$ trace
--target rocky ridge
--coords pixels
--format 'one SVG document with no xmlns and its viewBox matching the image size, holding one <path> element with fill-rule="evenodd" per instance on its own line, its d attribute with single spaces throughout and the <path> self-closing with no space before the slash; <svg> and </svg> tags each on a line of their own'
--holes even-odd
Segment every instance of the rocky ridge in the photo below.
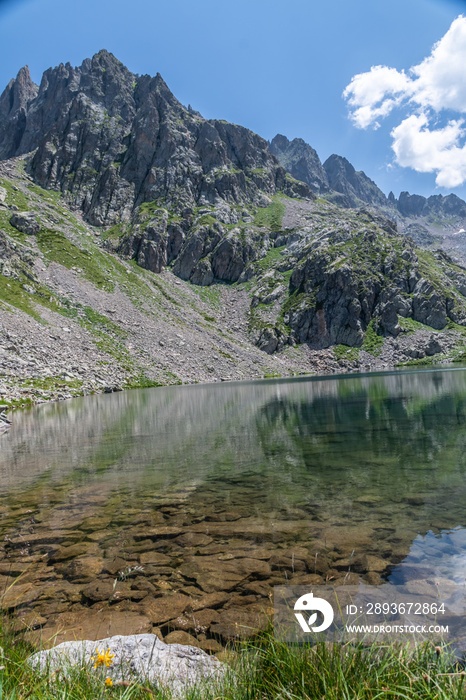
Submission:
<svg viewBox="0 0 466 700">
<path fill-rule="evenodd" d="M 466 261 L 466 203 L 454 194 L 425 196 L 401 192 L 397 200 L 391 191 L 387 197 L 363 171 L 356 171 L 352 164 L 344 157 L 333 154 L 322 165 L 316 152 L 303 139 L 297 138 L 290 141 L 284 136 L 276 135 L 270 145 L 270 149 L 289 173 L 309 184 L 314 191 L 339 206 L 346 208 L 355 208 L 370 205 L 397 223 L 399 232 L 412 236 L 417 244 L 426 247 L 441 247 L 460 259 L 463 265 Z M 323 173 L 323 186 L 316 183 L 317 173 Z M 303 164 L 311 161 L 313 166 L 303 167 Z"/>
<path fill-rule="evenodd" d="M 177 260 L 179 276 L 197 283 L 208 284 L 214 279 L 236 282 L 245 262 L 257 258 L 268 242 L 248 225 L 252 220 L 250 207 L 265 206 L 277 192 L 313 198 L 312 191 L 303 183 L 292 179 L 271 154 L 266 141 L 246 128 L 219 120 L 206 120 L 192 110 L 186 109 L 173 95 L 159 74 L 155 77 L 134 75 L 104 49 L 75 69 L 69 64 L 45 71 L 39 88 L 33 84 L 26 67 L 7 87 L 0 98 L 0 160 L 30 153 L 26 169 L 40 187 L 60 191 L 69 205 L 80 212 L 89 224 L 101 226 L 117 226 L 113 233 L 121 238 L 117 250 L 137 260 L 139 265 L 158 272 L 165 265 Z M 225 257 L 235 257 L 233 265 L 225 264 Z"/>
<path fill-rule="evenodd" d="M 295 212 L 284 225 L 275 258 L 266 269 L 256 269 L 252 293 L 250 329 L 257 345 L 270 354 L 288 345 L 305 344 L 315 350 L 338 345 L 366 349 L 375 345 L 381 348 L 385 338 L 396 338 L 406 330 L 437 329 L 466 325 L 466 269 L 456 264 L 443 250 L 432 253 L 416 248 L 411 239 L 398 234 L 395 224 L 371 210 L 361 209 L 346 213 L 328 202 L 309 203 L 289 202 L 289 209 Z"/>
</svg>

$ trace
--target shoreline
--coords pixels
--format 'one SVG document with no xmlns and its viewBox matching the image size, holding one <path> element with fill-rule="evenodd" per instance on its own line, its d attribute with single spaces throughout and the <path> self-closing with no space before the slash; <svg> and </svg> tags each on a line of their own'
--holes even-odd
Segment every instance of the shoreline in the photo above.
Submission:
<svg viewBox="0 0 466 700">
<path fill-rule="evenodd" d="M 327 371 L 292 372 L 282 374 L 245 376 L 240 378 L 230 377 L 164 383 L 147 381 L 135 382 L 128 386 L 120 385 L 97 387 L 83 391 L 79 388 L 67 386 L 63 380 L 57 378 L 56 389 L 51 386 L 46 391 L 50 394 L 45 397 L 43 390 L 27 384 L 32 379 L 28 378 L 17 378 L 17 384 L 10 389 L 10 393 L 3 387 L 0 409 L 0 435 L 10 428 L 11 422 L 7 415 L 17 410 L 35 407 L 44 404 L 96 395 L 124 392 L 137 389 L 155 388 L 173 386 L 203 386 L 219 384 L 287 379 L 323 379 L 350 375 L 357 376 L 364 376 L 397 372 L 403 370 L 442 369 L 453 364 L 466 364 L 466 359 L 440 359 L 435 363 L 431 357 L 423 360 L 387 365 L 374 362 L 373 365 L 357 366 L 343 363 Z M 25 392 L 25 396 L 15 399 L 10 398 L 19 391 Z M 0 382 L 5 380 L 5 376 L 0 376 Z"/>
</svg>

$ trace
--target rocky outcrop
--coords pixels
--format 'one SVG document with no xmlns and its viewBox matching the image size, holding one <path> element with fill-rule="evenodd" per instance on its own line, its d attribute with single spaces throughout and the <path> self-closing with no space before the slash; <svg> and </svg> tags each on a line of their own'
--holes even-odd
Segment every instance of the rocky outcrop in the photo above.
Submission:
<svg viewBox="0 0 466 700">
<path fill-rule="evenodd" d="M 313 192 L 320 194 L 330 191 L 327 175 L 315 150 L 301 138 L 295 138 L 291 142 L 283 135 L 277 134 L 272 140 L 270 144 L 270 152 L 275 155 L 283 167 L 295 178 L 308 184 Z"/>
<path fill-rule="evenodd" d="M 117 252 L 130 259 L 135 259 L 138 265 L 146 269 L 159 273 L 166 266 L 168 259 L 167 251 L 168 247 L 168 239 L 167 226 L 169 214 L 167 210 L 161 208 L 152 212 L 148 220 L 137 215 L 135 223 L 131 226 L 130 231 L 127 235 L 123 236 L 116 248 Z"/>
<path fill-rule="evenodd" d="M 27 116 L 31 104 L 36 97 L 38 92 L 38 87 L 31 79 L 28 67 L 21 68 L 16 78 L 11 80 L 0 97 L 0 159 L 12 157 L 19 150 L 26 126 Z"/>
<path fill-rule="evenodd" d="M 396 202 L 396 206 L 401 214 L 406 217 L 418 217 L 424 215 L 427 210 L 426 203 L 427 205 L 427 199 L 423 196 L 414 194 L 412 195 L 405 191 L 400 193 L 400 197 Z"/>
<path fill-rule="evenodd" d="M 306 343 L 316 350 L 338 344 L 361 348 L 372 334 L 396 337 L 402 330 L 398 318 L 408 318 L 435 329 L 443 329 L 449 320 L 466 325 L 466 269 L 462 268 L 443 252 L 430 253 L 416 249 L 412 240 L 399 234 L 393 222 L 365 208 L 343 217 L 336 208 L 326 205 L 326 217 L 309 215 L 311 235 L 304 232 L 300 240 L 295 230 L 290 236 L 290 249 L 274 267 L 258 277 L 251 306 L 252 312 L 250 328 L 251 336 L 259 347 L 269 353 L 282 349 L 287 344 Z M 284 286 L 285 275 L 289 275 L 289 287 Z"/>
<path fill-rule="evenodd" d="M 35 281 L 37 279 L 33 269 L 34 263 L 34 257 L 33 253 L 18 242 L 12 240 L 0 229 L 0 275 L 27 283 L 28 280 Z"/>
<path fill-rule="evenodd" d="M 349 161 L 346 158 L 333 154 L 324 162 L 323 167 L 327 175 L 329 185 L 331 189 L 344 196 L 336 198 L 335 202 L 343 206 L 356 207 L 366 204 L 382 207 L 387 204 L 387 199 L 384 194 L 370 178 L 362 171 L 356 171 Z"/>
<path fill-rule="evenodd" d="M 32 212 L 14 212 L 10 218 L 9 223 L 15 228 L 21 232 L 25 233 L 29 235 L 33 235 L 37 234 L 40 230 L 40 224 L 37 220 L 35 214 Z"/>
</svg>

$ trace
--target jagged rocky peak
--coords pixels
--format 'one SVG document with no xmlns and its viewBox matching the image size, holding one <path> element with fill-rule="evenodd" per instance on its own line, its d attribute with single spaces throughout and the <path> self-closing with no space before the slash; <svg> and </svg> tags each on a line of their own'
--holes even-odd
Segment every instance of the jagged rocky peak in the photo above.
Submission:
<svg viewBox="0 0 466 700">
<path fill-rule="evenodd" d="M 3 116 L 7 116 L 11 113 L 23 108 L 27 108 L 29 102 L 36 97 L 38 90 L 38 86 L 32 81 L 27 64 L 19 70 L 16 79 L 11 80 L 0 97 L 0 112 Z"/>
<path fill-rule="evenodd" d="M 130 219 L 139 204 L 156 201 L 174 213 L 181 214 L 202 205 L 214 207 L 226 203 L 233 205 L 257 203 L 280 190 L 312 197 L 308 188 L 291 180 L 270 153 L 267 142 L 247 129 L 218 120 L 205 120 L 197 113 L 184 107 L 171 92 L 161 76 L 135 76 L 110 53 L 103 50 L 74 69 L 69 63 L 46 70 L 39 88 L 29 90 L 30 98 L 11 108 L 9 114 L 0 113 L 0 160 L 34 151 L 28 167 L 35 181 L 43 187 L 62 191 L 71 205 L 81 210 L 88 221 L 96 225 L 109 225 Z M 11 122 L 14 118 L 18 122 L 12 139 Z M 8 93 L 1 97 L 6 102 Z"/>
<path fill-rule="evenodd" d="M 26 66 L 20 69 L 16 78 L 11 80 L 0 97 L 0 153 L 2 159 L 14 154 L 18 149 L 24 132 L 26 121 L 26 115 L 30 104 L 36 97 L 39 89 L 37 85 L 32 81 L 28 66 Z"/>
<path fill-rule="evenodd" d="M 270 150 L 277 158 L 283 167 L 295 178 L 308 184 L 315 193 L 326 193 L 329 189 L 328 178 L 317 153 L 314 149 L 301 138 L 296 138 L 291 141 L 284 135 L 278 134 L 272 139 L 270 146 Z"/>
<path fill-rule="evenodd" d="M 327 175 L 330 188 L 343 195 L 342 198 L 337 199 L 337 203 L 343 206 L 356 207 L 364 203 L 374 206 L 384 206 L 388 203 L 385 195 L 369 177 L 362 171 L 357 171 L 347 159 L 339 155 L 333 154 L 324 162 L 323 167 Z"/>
<path fill-rule="evenodd" d="M 406 217 L 424 217 L 429 216 L 466 218 L 466 203 L 460 198 L 453 194 L 445 196 L 441 195 L 432 195 L 427 198 L 420 195 L 412 194 L 405 191 L 400 193 L 400 197 L 397 201 L 397 207 L 401 214 Z"/>
<path fill-rule="evenodd" d="M 357 171 L 346 158 L 333 154 L 322 164 L 316 151 L 301 138 L 296 138 L 291 141 L 284 135 L 277 134 L 270 144 L 270 150 L 278 159 L 283 166 L 293 177 L 307 183 L 314 192 L 329 197 L 335 203 L 346 208 L 353 208 L 368 204 L 375 207 L 385 207 L 389 204 L 384 194 L 370 178 L 363 171 Z"/>
</svg>

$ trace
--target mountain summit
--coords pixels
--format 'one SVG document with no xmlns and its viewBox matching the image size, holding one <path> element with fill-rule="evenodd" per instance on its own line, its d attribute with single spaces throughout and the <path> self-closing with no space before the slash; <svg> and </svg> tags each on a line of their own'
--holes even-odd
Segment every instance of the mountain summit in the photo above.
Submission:
<svg viewBox="0 0 466 700">
<path fill-rule="evenodd" d="M 91 59 L 87 59 L 76 69 L 68 63 L 46 71 L 38 88 L 33 84 L 26 68 L 21 69 L 16 79 L 11 81 L 0 98 L 0 160 L 36 151 L 28 167 L 35 181 L 43 187 L 60 190 L 72 206 L 81 210 L 88 221 L 96 225 L 110 225 L 129 219 L 135 208 L 143 202 L 162 200 L 172 211 L 181 214 L 198 206 L 262 202 L 263 194 L 272 195 L 279 190 L 294 192 L 284 170 L 270 153 L 267 141 L 245 128 L 216 120 L 205 120 L 197 113 L 184 107 L 173 95 L 159 73 L 155 77 L 134 75 L 109 52 L 102 50 Z M 299 194 L 311 196 L 304 184 L 295 185 Z"/>
</svg>

